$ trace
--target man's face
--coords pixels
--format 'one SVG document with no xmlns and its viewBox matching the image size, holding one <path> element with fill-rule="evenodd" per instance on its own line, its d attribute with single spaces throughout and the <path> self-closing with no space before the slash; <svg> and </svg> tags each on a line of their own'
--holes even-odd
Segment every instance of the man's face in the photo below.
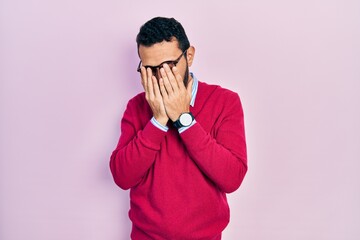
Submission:
<svg viewBox="0 0 360 240">
<path fill-rule="evenodd" d="M 139 47 L 139 55 L 142 62 L 142 66 L 149 67 L 159 66 L 161 64 L 167 61 L 172 61 L 179 60 L 176 66 L 181 74 L 181 75 L 184 80 L 185 87 L 187 84 L 189 76 L 188 65 L 185 55 L 178 46 L 178 41 L 174 40 L 170 42 L 164 41 L 160 43 L 157 43 L 149 47 L 141 45 Z M 158 80 L 160 77 L 160 69 L 158 68 L 155 75 Z"/>
</svg>

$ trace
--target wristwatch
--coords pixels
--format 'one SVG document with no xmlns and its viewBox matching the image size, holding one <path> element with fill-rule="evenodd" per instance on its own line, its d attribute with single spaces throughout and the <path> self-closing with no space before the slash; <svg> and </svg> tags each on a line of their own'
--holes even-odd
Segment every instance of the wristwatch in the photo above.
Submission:
<svg viewBox="0 0 360 240">
<path fill-rule="evenodd" d="M 184 112 L 186 113 L 182 113 L 178 119 L 174 122 L 173 123 L 174 126 L 179 129 L 179 128 L 183 127 L 187 127 L 191 125 L 194 120 L 194 117 L 191 112 Z"/>
</svg>

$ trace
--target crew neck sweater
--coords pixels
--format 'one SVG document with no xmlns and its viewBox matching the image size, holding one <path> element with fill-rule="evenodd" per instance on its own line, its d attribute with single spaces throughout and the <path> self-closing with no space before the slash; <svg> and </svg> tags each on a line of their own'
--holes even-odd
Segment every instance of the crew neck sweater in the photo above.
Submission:
<svg viewBox="0 0 360 240">
<path fill-rule="evenodd" d="M 121 121 L 121 135 L 117 146 L 110 157 L 110 167 L 115 183 L 122 189 L 130 189 L 130 205 L 129 216 L 133 224 L 131 236 L 135 240 L 144 240 L 149 239 L 170 240 L 221 239 L 221 233 L 229 223 L 230 215 L 226 194 L 235 191 L 240 186 L 247 171 L 247 159 L 243 111 L 239 96 L 234 92 L 216 85 L 210 85 L 199 81 L 195 106 L 189 108 L 197 122 L 184 132 L 180 133 L 168 122 L 168 132 L 160 130 L 151 123 L 152 112 L 145 98 L 145 93 L 140 93 L 129 101 Z"/>
</svg>

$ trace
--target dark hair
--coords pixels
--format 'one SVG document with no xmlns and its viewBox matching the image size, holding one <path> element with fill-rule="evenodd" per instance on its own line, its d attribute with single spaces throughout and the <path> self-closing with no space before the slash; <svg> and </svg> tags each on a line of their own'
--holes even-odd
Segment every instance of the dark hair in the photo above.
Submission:
<svg viewBox="0 0 360 240">
<path fill-rule="evenodd" d="M 183 27 L 178 21 L 173 18 L 155 17 L 147 22 L 143 25 L 141 27 L 136 39 L 138 49 L 140 45 L 149 47 L 157 43 L 163 42 L 164 40 L 168 42 L 173 41 L 175 37 L 178 42 L 178 47 L 183 51 L 187 50 L 190 46 L 190 44 Z"/>
</svg>

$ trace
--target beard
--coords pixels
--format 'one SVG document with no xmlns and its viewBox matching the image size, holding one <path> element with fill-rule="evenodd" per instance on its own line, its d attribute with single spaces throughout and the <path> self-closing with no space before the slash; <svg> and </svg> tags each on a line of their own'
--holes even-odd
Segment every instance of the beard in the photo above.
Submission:
<svg viewBox="0 0 360 240">
<path fill-rule="evenodd" d="M 187 87 L 187 86 L 189 79 L 189 68 L 187 64 L 186 67 L 186 68 L 183 82 L 184 82 L 185 87 Z"/>
<path fill-rule="evenodd" d="M 186 54 L 185 53 L 186 67 L 183 83 L 184 82 L 185 87 L 187 87 L 187 86 L 189 79 L 189 74 L 190 76 L 189 71 L 189 69 L 188 62 Z"/>
</svg>

